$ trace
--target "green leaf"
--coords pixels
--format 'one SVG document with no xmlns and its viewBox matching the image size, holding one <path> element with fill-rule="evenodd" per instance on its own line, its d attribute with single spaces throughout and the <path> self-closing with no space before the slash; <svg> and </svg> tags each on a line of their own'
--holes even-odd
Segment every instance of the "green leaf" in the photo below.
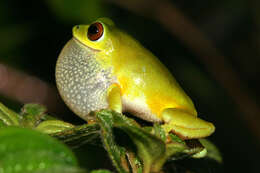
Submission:
<svg viewBox="0 0 260 173">
<path fill-rule="evenodd" d="M 38 170 L 31 173 L 89 173 L 89 172 L 83 169 L 77 167 L 67 166 L 63 166 L 61 167 L 55 167 L 43 170 Z"/>
<path fill-rule="evenodd" d="M 2 122 L 3 123 L 6 125 L 19 125 L 19 114 L 18 114 L 15 112 L 9 109 L 1 103 L 0 104 L 0 119 Z"/>
<path fill-rule="evenodd" d="M 38 104 L 25 104 L 23 108 L 22 109 L 22 115 L 26 116 L 27 115 L 36 116 L 40 116 L 44 114 L 47 110 L 45 106 Z"/>
<path fill-rule="evenodd" d="M 41 171 L 55 173 L 62 172 L 75 173 L 85 171 L 78 168 L 73 165 L 63 163 L 62 168 L 59 159 L 59 154 L 47 149 L 42 148 L 41 143 L 46 147 L 51 143 L 37 137 L 32 134 L 38 132 L 24 132 L 29 129 L 19 128 L 12 130 L 17 132 L 18 136 L 1 136 L 2 132 L 5 134 L 5 129 L 8 129 L 10 125 L 15 125 L 25 127 L 34 128 L 40 131 L 48 134 L 56 138 L 73 147 L 78 147 L 87 143 L 92 144 L 100 145 L 102 140 L 104 147 L 108 153 L 111 160 L 118 172 L 123 173 L 129 172 L 142 173 L 156 172 L 160 171 L 167 160 L 177 160 L 186 157 L 200 158 L 205 156 L 206 150 L 203 145 L 208 149 L 207 157 L 215 160 L 221 163 L 222 159 L 220 153 L 214 145 L 208 141 L 201 140 L 201 144 L 198 140 L 188 140 L 184 141 L 174 134 L 168 134 L 166 135 L 160 124 L 155 124 L 150 127 L 141 127 L 136 121 L 121 114 L 108 110 L 103 110 L 90 115 L 98 121 L 92 124 L 84 124 L 79 126 L 75 126 L 71 124 L 54 118 L 45 114 L 46 110 L 44 106 L 36 104 L 28 104 L 23 107 L 21 116 L 0 103 L 0 163 L 2 164 L 1 158 L 10 157 L 9 159 L 4 159 L 3 163 L 8 162 L 8 164 L 13 163 L 10 167 L 4 167 L 5 170 L 11 170 L 18 169 L 25 170 L 33 166 L 33 170 L 39 168 L 39 162 L 43 163 L 47 166 Z M 113 128 L 115 128 L 126 134 L 135 146 L 133 147 L 127 143 L 122 146 L 118 145 L 115 139 Z M 11 158 L 21 159 L 21 164 L 10 159 Z M 34 159 L 26 161 L 24 156 L 30 156 Z M 18 147 L 6 150 L 5 148 L 14 145 Z M 12 166 L 16 165 L 27 165 L 27 167 L 19 166 L 15 168 Z M 33 145 L 32 147 L 30 141 L 37 141 Z M 39 160 L 40 155 L 45 160 Z M 122 133 L 118 133 L 119 137 L 121 138 Z M 55 150 L 55 147 L 49 147 Z M 66 170 L 61 169 L 66 167 Z M 98 170 L 102 172 L 103 170 Z"/>
<path fill-rule="evenodd" d="M 154 130 L 154 134 L 158 137 L 162 139 L 164 141 L 166 141 L 166 136 L 165 132 L 161 126 L 162 125 L 160 125 L 156 123 L 155 123 L 153 127 Z"/>
<path fill-rule="evenodd" d="M 35 127 L 44 119 L 45 113 L 47 110 L 43 105 L 37 104 L 25 104 L 23 108 L 22 109 L 21 116 L 22 118 L 20 122 L 21 126 L 34 128 Z"/>
<path fill-rule="evenodd" d="M 101 130 L 102 139 L 104 146 L 104 147 L 107 151 L 111 160 L 119 173 L 125 173 L 129 172 L 129 170 L 127 166 L 123 163 L 127 163 L 125 160 L 125 152 L 124 148 L 121 147 L 116 144 L 114 140 L 113 129 L 113 114 L 109 111 L 101 111 L 97 113 L 96 114 L 96 118 L 98 119 Z"/>
<path fill-rule="evenodd" d="M 44 133 L 48 134 L 60 132 L 65 130 L 74 128 L 74 125 L 71 124 L 60 120 L 46 120 L 39 124 L 36 128 L 36 130 L 38 130 Z"/>
<path fill-rule="evenodd" d="M 0 118 L 0 128 L 6 127 L 7 126 Z"/>
<path fill-rule="evenodd" d="M 218 149 L 213 143 L 206 139 L 200 139 L 200 141 L 205 148 L 207 149 L 207 153 L 206 157 L 207 157 L 216 161 L 219 163 L 222 163 L 223 161 L 220 151 Z"/>
<path fill-rule="evenodd" d="M 52 133 L 48 134 L 60 140 L 66 144 L 75 148 L 87 143 L 91 143 L 89 144 L 95 143 L 96 145 L 96 143 L 100 144 L 100 126 L 97 124 L 83 124 L 85 125 L 76 126 L 73 128 L 69 129 L 54 133 Z"/>
<path fill-rule="evenodd" d="M 112 135 L 112 127 L 118 128 L 124 131 L 133 141 L 137 148 L 137 154 L 141 159 L 143 163 L 143 172 L 148 173 L 151 171 L 158 171 L 153 169 L 153 164 L 159 159 L 164 156 L 166 151 L 165 144 L 161 139 L 155 136 L 140 128 L 136 123 L 136 122 L 119 113 L 106 111 L 105 110 L 97 113 L 97 118 L 102 122 L 101 125 L 105 132 L 103 133 L 105 140 L 103 139 L 104 142 L 108 142 L 104 144 L 107 147 L 108 151 L 112 156 L 116 166 L 120 165 L 120 160 L 123 156 L 119 149 L 117 147 L 114 141 L 114 137 Z"/>
<path fill-rule="evenodd" d="M 91 171 L 91 173 L 112 173 L 110 171 L 106 170 L 93 170 L 95 171 Z"/>
<path fill-rule="evenodd" d="M 155 172 L 160 170 L 163 165 L 164 161 L 159 167 L 154 167 L 155 164 L 160 160 L 166 156 L 166 146 L 164 142 L 160 138 L 165 139 L 165 135 L 161 130 L 161 128 L 156 125 L 154 127 L 155 134 L 157 134 L 157 136 L 153 135 L 140 127 L 136 122 L 129 118 L 121 114 L 114 112 L 113 111 L 114 122 L 114 126 L 124 131 L 133 141 L 137 148 L 137 153 L 138 155 L 141 159 L 143 163 L 143 172 L 146 173 L 153 171 Z"/>
<path fill-rule="evenodd" d="M 171 133 L 170 132 L 169 137 L 170 137 L 172 141 L 186 145 L 185 144 L 185 142 L 177 136 Z"/>
<path fill-rule="evenodd" d="M 117 126 L 116 124 L 116 127 L 121 129 L 126 133 L 129 135 L 129 136 L 133 141 L 137 147 L 137 151 L 138 155 L 141 159 L 143 162 L 143 168 L 145 173 L 148 173 L 152 170 L 150 169 L 154 166 L 152 164 L 158 159 L 164 156 L 165 152 L 165 146 L 164 142 L 157 137 L 145 131 L 140 128 L 125 125 L 121 125 Z"/>
<path fill-rule="evenodd" d="M 77 161 L 74 155 L 66 146 L 55 139 L 47 135 L 41 133 L 34 130 L 24 128 L 14 127 L 8 127 L 0 129 L 0 172 L 9 173 L 14 173 L 12 172 L 21 173 L 27 173 L 55 168 L 70 167 L 77 167 Z"/>
</svg>

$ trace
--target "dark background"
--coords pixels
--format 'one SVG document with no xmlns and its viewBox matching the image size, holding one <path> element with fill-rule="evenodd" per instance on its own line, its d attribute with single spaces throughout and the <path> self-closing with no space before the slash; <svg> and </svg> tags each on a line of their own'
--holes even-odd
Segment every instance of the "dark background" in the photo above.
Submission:
<svg viewBox="0 0 260 173">
<path fill-rule="evenodd" d="M 260 39 L 260 6 L 257 0 L 227 0 L 189 1 L 177 0 L 165 1 L 178 9 L 181 15 L 187 16 L 182 21 L 171 16 L 159 16 L 167 10 L 152 11 L 164 1 L 131 0 L 120 1 L 112 0 L 76 0 L 72 1 L 66 0 L 53 0 L 39 1 L 1 0 L 0 5 L 0 63 L 34 76 L 55 86 L 55 64 L 60 51 L 65 44 L 71 37 L 71 29 L 74 25 L 88 23 L 99 17 L 105 16 L 111 18 L 118 27 L 126 31 L 138 40 L 147 48 L 153 52 L 170 70 L 195 104 L 200 117 L 214 123 L 216 127 L 216 132 L 209 139 L 218 146 L 224 158 L 223 171 L 228 172 L 259 172 L 260 129 L 259 120 L 259 69 L 260 61 L 259 57 Z M 197 28 L 204 38 L 216 48 L 216 52 L 208 49 L 208 45 L 200 41 L 201 36 L 196 34 L 189 36 L 188 40 L 196 40 L 192 47 L 183 34 L 178 34 L 171 28 L 172 24 L 179 26 L 187 35 Z M 5 94 L 4 89 L 0 94 L 0 101 L 18 111 L 23 103 L 19 102 L 14 98 Z M 182 22 L 193 23 L 194 28 L 188 28 L 181 24 Z M 207 57 L 208 61 L 202 58 L 205 54 L 201 53 L 200 49 L 208 51 Z M 73 114 L 68 112 L 66 119 L 70 119 Z M 214 172 L 214 168 L 208 167 L 208 172 Z M 222 59 L 218 59 L 219 55 L 225 60 L 223 65 Z M 97 149 L 89 147 L 93 153 Z M 240 81 L 233 83 L 234 78 Z M 200 48 L 193 48 L 196 44 Z M 230 77 L 225 80 L 225 76 Z M 96 162 L 100 161 L 97 157 Z"/>
</svg>

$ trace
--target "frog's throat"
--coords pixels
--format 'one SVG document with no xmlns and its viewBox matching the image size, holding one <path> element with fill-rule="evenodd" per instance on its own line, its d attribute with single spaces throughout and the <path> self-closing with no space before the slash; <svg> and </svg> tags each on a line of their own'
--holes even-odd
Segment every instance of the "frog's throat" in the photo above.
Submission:
<svg viewBox="0 0 260 173">
<path fill-rule="evenodd" d="M 90 49 L 95 52 L 99 52 L 102 50 L 91 48 L 93 47 L 90 47 L 83 43 L 75 37 L 72 38 L 72 39 L 81 45 L 89 49 Z"/>
<path fill-rule="evenodd" d="M 95 54 L 93 54 L 92 50 L 83 46 L 79 42 L 72 38 L 64 47 L 61 52 L 58 59 L 56 66 L 56 81 L 59 92 L 61 96 L 70 109 L 76 114 L 82 118 L 86 120 L 88 119 L 88 114 L 92 111 L 108 108 L 107 97 L 107 90 L 112 83 L 114 83 L 115 79 L 111 74 L 111 69 L 104 69 L 96 60 Z"/>
</svg>

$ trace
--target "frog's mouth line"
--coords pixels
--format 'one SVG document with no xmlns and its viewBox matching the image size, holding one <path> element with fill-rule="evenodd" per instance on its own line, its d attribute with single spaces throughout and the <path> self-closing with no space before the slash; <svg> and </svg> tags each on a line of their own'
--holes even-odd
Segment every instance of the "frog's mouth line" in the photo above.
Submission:
<svg viewBox="0 0 260 173">
<path fill-rule="evenodd" d="M 77 38 L 73 37 L 72 39 L 76 41 L 78 43 L 85 47 L 90 49 L 95 52 L 99 52 L 102 50 L 95 49 L 88 46 L 84 44 L 79 40 Z"/>
</svg>

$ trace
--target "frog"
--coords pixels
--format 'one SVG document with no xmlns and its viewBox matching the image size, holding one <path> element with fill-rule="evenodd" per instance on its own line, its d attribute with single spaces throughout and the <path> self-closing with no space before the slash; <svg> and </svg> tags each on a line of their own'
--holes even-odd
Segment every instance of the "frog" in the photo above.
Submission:
<svg viewBox="0 0 260 173">
<path fill-rule="evenodd" d="M 184 91 L 171 73 L 161 61 L 138 41 L 124 31 L 118 28 L 114 22 L 108 18 L 100 18 L 87 25 L 77 25 L 73 27 L 72 32 L 73 37 L 69 40 L 61 51 L 57 60 L 55 76 L 58 90 L 62 98 L 68 107 L 77 115 L 88 122 L 94 121 L 92 116 L 90 116 L 91 112 L 108 109 L 121 113 L 127 112 L 148 122 L 161 124 L 166 133 L 172 133 L 185 140 L 204 138 L 211 135 L 215 130 L 214 124 L 198 117 L 197 111 L 191 99 Z"/>
</svg>

